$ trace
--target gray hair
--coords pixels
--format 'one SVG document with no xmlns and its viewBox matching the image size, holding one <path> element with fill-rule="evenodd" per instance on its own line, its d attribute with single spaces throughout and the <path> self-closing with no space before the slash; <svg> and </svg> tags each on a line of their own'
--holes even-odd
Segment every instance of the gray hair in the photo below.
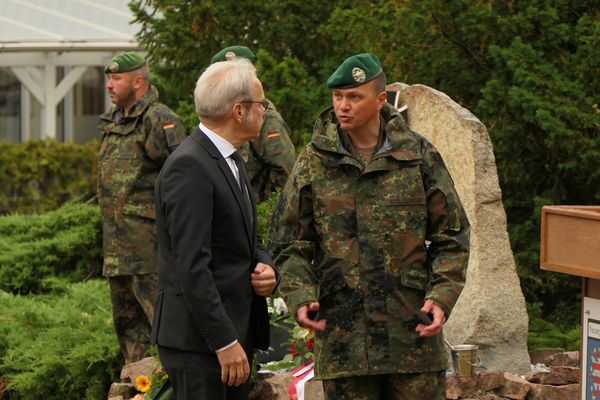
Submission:
<svg viewBox="0 0 600 400">
<path fill-rule="evenodd" d="M 219 118 L 227 114 L 235 103 L 244 100 L 251 100 L 251 92 L 252 84 L 256 78 L 256 69 L 250 61 L 244 58 L 237 58 L 232 60 L 213 63 L 202 73 L 197 82 L 194 92 L 194 99 L 196 112 L 200 118 Z"/>
</svg>

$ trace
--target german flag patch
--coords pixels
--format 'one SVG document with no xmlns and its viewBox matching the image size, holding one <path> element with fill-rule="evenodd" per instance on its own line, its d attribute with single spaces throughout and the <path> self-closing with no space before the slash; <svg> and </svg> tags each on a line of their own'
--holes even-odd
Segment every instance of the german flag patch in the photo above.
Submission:
<svg viewBox="0 0 600 400">
<path fill-rule="evenodd" d="M 175 124 L 173 123 L 164 123 L 162 126 L 163 129 L 170 129 L 175 127 Z"/>
<path fill-rule="evenodd" d="M 272 139 L 276 137 L 280 136 L 280 133 L 275 131 L 274 132 L 270 132 L 267 134 L 267 138 L 270 139 Z"/>
</svg>

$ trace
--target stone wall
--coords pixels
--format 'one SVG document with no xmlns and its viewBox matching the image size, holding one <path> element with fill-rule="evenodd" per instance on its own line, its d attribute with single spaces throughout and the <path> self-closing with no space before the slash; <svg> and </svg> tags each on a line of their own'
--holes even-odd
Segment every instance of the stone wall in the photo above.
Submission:
<svg viewBox="0 0 600 400">
<path fill-rule="evenodd" d="M 520 375 L 499 371 L 481 371 L 473 376 L 459 376 L 448 374 L 446 380 L 446 400 L 468 399 L 473 400 L 577 400 L 581 391 L 580 384 L 579 352 L 565 352 L 561 349 L 543 349 L 531 352 L 531 358 L 536 364 L 526 374 Z M 132 400 L 137 394 L 133 383 L 139 375 L 151 376 L 152 371 L 159 365 L 156 359 L 149 357 L 137 362 L 126 365 L 121 372 L 119 382 L 112 384 L 107 400 Z M 289 389 L 292 379 L 291 374 L 266 371 L 259 371 L 257 383 L 250 394 L 249 400 L 290 400 Z M 304 390 L 305 400 L 324 400 L 321 381 L 312 380 L 307 382 Z"/>
</svg>

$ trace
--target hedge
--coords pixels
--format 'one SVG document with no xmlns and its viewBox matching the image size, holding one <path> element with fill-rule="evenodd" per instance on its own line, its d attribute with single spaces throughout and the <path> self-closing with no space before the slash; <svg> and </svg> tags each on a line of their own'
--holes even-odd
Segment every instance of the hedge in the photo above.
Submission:
<svg viewBox="0 0 600 400">
<path fill-rule="evenodd" d="M 92 197 L 96 191 L 96 167 L 99 144 L 97 140 L 85 144 L 63 143 L 52 140 L 46 141 L 31 141 L 18 144 L 0 141 L 0 211 L 0 215 L 13 212 L 26 213 L 50 211 L 57 208 L 66 201 Z"/>
<path fill-rule="evenodd" d="M 73 282 L 100 276 L 102 261 L 102 236 L 100 210 L 97 204 L 85 204 L 67 203 L 59 209 L 38 215 L 23 215 L 17 214 L 0 217 L 0 289 L 11 293 L 39 293 L 49 289 L 48 277 L 64 277 Z"/>
</svg>

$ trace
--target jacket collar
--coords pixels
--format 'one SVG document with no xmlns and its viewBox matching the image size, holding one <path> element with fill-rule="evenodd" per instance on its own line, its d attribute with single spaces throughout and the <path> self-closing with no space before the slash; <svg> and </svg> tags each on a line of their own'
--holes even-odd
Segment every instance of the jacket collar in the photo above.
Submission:
<svg viewBox="0 0 600 400">
<path fill-rule="evenodd" d="M 386 139 L 376 155 L 387 154 L 398 160 L 412 160 L 420 158 L 419 145 L 415 135 L 408 127 L 405 120 L 397 110 L 391 105 L 386 103 L 381 110 L 380 114 L 385 124 Z M 320 114 L 316 121 L 311 142 L 314 147 L 336 157 L 343 156 L 351 157 L 350 153 L 343 147 L 340 139 L 339 132 L 340 126 L 334 111 L 333 107 L 329 107 Z"/>
</svg>

